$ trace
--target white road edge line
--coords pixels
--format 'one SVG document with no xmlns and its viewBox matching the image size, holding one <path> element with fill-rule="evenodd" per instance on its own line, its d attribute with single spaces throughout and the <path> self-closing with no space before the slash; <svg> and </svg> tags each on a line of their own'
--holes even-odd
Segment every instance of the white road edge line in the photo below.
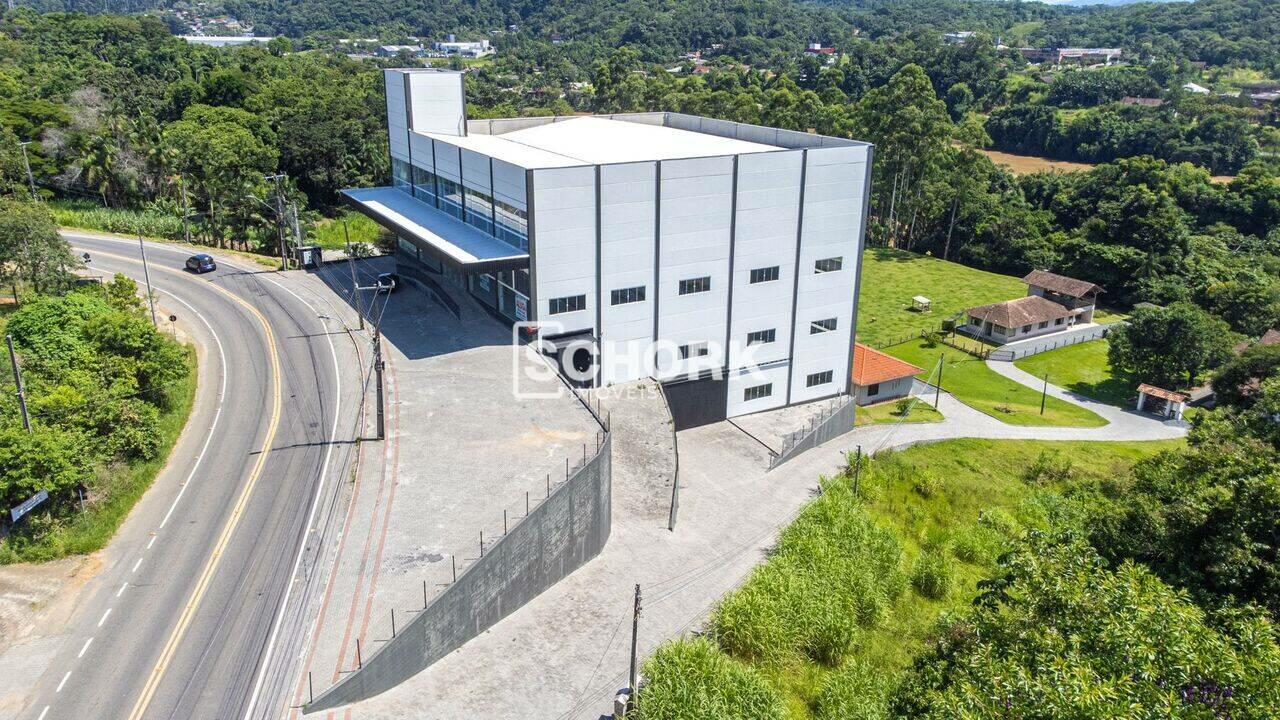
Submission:
<svg viewBox="0 0 1280 720">
<path fill-rule="evenodd" d="M 86 640 L 78 654 L 76 659 L 79 659 L 83 657 L 92 643 L 95 638 L 91 637 Z"/>
<path fill-rule="evenodd" d="M 253 716 L 282 622 L 285 609 L 288 605 L 294 585 L 293 579 L 297 576 L 307 545 L 307 536 L 311 531 L 326 481 L 337 433 L 342 401 L 341 374 L 332 335 L 326 332 L 326 338 L 329 344 L 334 368 L 335 390 L 335 405 L 330 437 L 315 494 L 312 498 L 307 520 L 283 598 L 276 610 L 272 628 L 259 663 L 259 670 L 249 696 L 249 703 L 243 716 L 245 720 L 250 720 Z M 267 276 L 267 281 L 287 292 L 307 307 L 319 318 L 320 314 L 313 305 L 288 288 Z"/>
<path fill-rule="evenodd" d="M 112 608 L 108 608 L 103 614 L 97 624 L 97 627 L 102 627 L 105 622 L 112 611 Z"/>
<path fill-rule="evenodd" d="M 54 693 L 60 693 L 64 687 L 66 683 L 72 674 L 72 671 L 67 671 L 58 685 Z"/>
</svg>

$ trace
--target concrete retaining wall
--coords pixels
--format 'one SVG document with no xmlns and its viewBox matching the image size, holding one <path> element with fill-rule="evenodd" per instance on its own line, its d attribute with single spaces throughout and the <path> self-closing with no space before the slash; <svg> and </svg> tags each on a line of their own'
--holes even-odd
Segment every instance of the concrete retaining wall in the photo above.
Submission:
<svg viewBox="0 0 1280 720">
<path fill-rule="evenodd" d="M 772 469 L 808 450 L 851 431 L 854 427 L 857 405 L 851 396 L 841 396 L 842 403 L 822 416 L 820 420 L 810 429 L 799 431 L 788 438 L 783 447 L 782 451 L 771 459 L 769 469 Z"/>
<path fill-rule="evenodd" d="M 493 544 L 426 608 L 356 670 L 304 707 L 306 714 L 365 700 L 392 688 L 436 662 L 523 605 L 596 556 L 603 548 L 611 531 L 611 433 L 607 433 L 599 450 L 546 500 Z"/>
</svg>

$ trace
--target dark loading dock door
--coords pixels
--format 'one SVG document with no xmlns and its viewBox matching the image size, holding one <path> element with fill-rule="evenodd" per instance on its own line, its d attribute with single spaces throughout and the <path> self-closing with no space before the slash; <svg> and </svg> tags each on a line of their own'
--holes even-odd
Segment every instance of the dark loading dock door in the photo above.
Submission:
<svg viewBox="0 0 1280 720">
<path fill-rule="evenodd" d="M 717 422 L 725 419 L 726 415 L 728 380 L 723 377 L 665 383 L 663 386 L 676 429 L 681 430 Z"/>
</svg>

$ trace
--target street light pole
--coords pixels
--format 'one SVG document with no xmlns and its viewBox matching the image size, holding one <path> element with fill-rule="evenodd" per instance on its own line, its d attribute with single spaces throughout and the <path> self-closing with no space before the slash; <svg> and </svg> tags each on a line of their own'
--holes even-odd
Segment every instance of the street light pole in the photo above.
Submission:
<svg viewBox="0 0 1280 720">
<path fill-rule="evenodd" d="M 275 206 L 278 246 L 281 262 L 281 270 L 286 270 L 287 266 L 284 205 L 281 187 L 281 182 L 287 175 L 278 173 L 271 175 L 264 176 L 264 179 L 274 181 L 275 189 Z"/>
<path fill-rule="evenodd" d="M 178 175 L 181 196 L 183 205 L 183 215 L 184 237 L 185 242 L 190 244 L 191 240 L 189 226 L 190 212 L 188 202 L 188 198 L 185 186 L 185 180 L 183 174 Z"/>
<path fill-rule="evenodd" d="M 37 192 L 33 174 L 30 166 L 28 152 L 27 154 L 26 146 L 32 143 L 30 140 L 25 142 L 19 142 L 22 153 L 26 173 L 29 185 L 31 196 L 33 200 L 38 200 Z"/>
<path fill-rule="evenodd" d="M 6 341 L 16 387 L 16 393 L 23 422 L 24 427 L 30 434 L 32 430 L 27 407 L 24 388 L 20 369 L 18 365 L 11 335 L 6 334 Z"/>
<path fill-rule="evenodd" d="M 149 277 L 149 269 L 145 251 L 145 247 L 141 233 L 139 233 L 138 239 L 141 257 L 144 270 L 144 278 L 146 285 L 151 317 L 154 327 L 158 329 L 158 324 L 152 288 Z"/>
</svg>

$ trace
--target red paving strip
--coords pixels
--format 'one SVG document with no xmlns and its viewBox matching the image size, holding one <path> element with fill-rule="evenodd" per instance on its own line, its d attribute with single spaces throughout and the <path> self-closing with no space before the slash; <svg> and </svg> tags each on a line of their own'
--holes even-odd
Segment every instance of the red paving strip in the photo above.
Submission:
<svg viewBox="0 0 1280 720">
<path fill-rule="evenodd" d="M 398 392 L 398 384 L 395 379 L 395 370 L 388 362 L 386 366 L 389 383 L 387 398 L 387 405 L 392 415 L 392 430 L 388 447 L 391 453 L 391 485 L 389 493 L 372 576 L 369 585 L 369 591 L 366 598 L 365 609 L 359 635 L 362 645 L 367 647 L 367 634 L 374 596 L 376 592 L 376 583 L 380 572 L 387 533 L 397 485 L 399 446 L 399 426 L 400 414 L 394 399 Z M 349 706 L 344 713 L 344 720 L 351 720 L 352 712 Z"/>
<path fill-rule="evenodd" d="M 290 720 L 294 720 L 299 717 L 304 691 L 307 687 L 307 680 L 323 628 L 333 593 L 335 582 L 345 550 L 348 533 L 363 483 L 361 481 L 361 471 L 366 443 L 359 442 L 353 471 L 354 485 L 333 565 L 315 626 L 315 630 L 299 680 L 293 703 L 289 716 Z M 362 410 L 359 435 L 363 437 L 366 427 L 366 413 Z"/>
<path fill-rule="evenodd" d="M 360 596 L 366 572 L 369 566 L 369 555 L 373 541 L 378 513 L 386 488 L 390 459 L 390 450 L 397 440 L 397 435 L 395 431 L 383 444 L 383 465 L 369 531 L 363 547 L 359 573 L 355 584 L 343 637 L 339 648 L 332 681 L 335 685 L 341 676 L 359 604 Z M 398 421 L 399 415 L 394 400 L 396 393 L 395 386 L 393 382 L 387 393 L 386 403 L 394 414 L 395 429 L 398 430 Z M 371 593 L 376 578 L 377 568 L 375 565 L 369 585 Z M 386 366 L 389 376 L 394 377 L 391 360 L 385 360 Z M 384 523 L 381 532 L 380 546 L 385 539 L 387 527 Z M 388 513 L 395 486 L 388 495 Z M 325 716 L 331 720 L 335 717 L 332 710 Z M 391 465 L 392 480 L 394 484 L 395 467 Z M 362 655 L 364 642 L 362 638 Z"/>
</svg>

